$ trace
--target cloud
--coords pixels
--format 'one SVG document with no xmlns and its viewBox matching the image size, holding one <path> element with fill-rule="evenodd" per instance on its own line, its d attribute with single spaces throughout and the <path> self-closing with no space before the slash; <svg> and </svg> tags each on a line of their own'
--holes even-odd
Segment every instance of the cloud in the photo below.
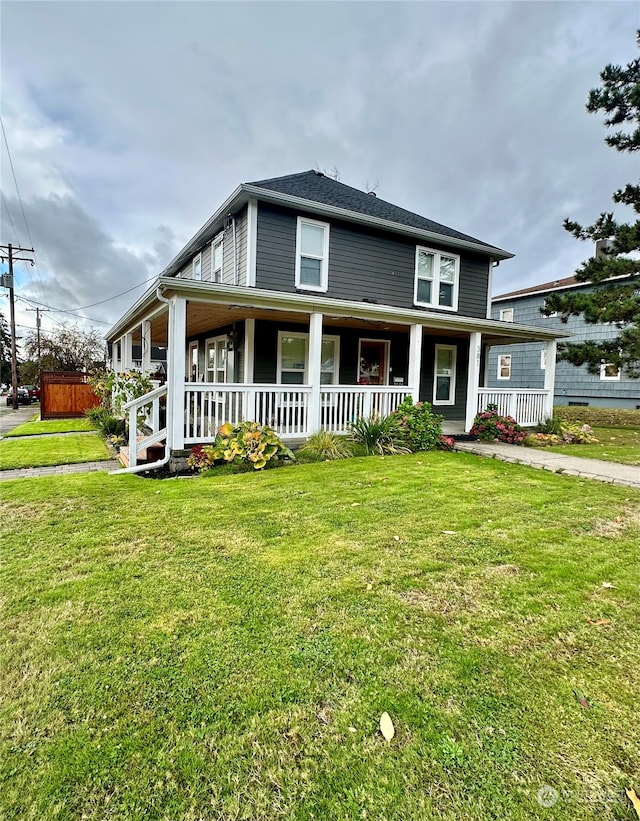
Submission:
<svg viewBox="0 0 640 821">
<path fill-rule="evenodd" d="M 631 160 L 604 146 L 602 120 L 585 112 L 586 95 L 606 63 L 634 59 L 635 7 L 619 2 L 295 3 L 7 3 L 3 5 L 2 114 L 50 304 L 83 305 L 127 288 L 160 270 L 240 182 L 318 167 L 338 167 L 343 181 L 360 188 L 377 183 L 378 196 L 518 254 L 497 269 L 494 286 L 498 292 L 570 274 L 589 251 L 562 230 L 564 216 L 588 221 L 611 205 L 610 194 L 636 172 Z M 114 320 L 136 294 L 101 307 L 101 315 Z M 14 191 L 3 186 L 17 230 L 24 233 Z M 36 275 L 26 286 L 35 299 L 41 289 Z M 31 32 L 28 57 L 17 34 Z"/>
</svg>

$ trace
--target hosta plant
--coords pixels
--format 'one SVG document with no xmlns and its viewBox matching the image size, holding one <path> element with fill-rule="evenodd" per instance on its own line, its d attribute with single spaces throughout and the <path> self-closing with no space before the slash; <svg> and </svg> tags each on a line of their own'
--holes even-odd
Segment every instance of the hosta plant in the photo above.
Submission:
<svg viewBox="0 0 640 821">
<path fill-rule="evenodd" d="M 228 422 L 221 426 L 215 441 L 212 445 L 198 446 L 192 449 L 188 462 L 192 468 L 201 470 L 218 463 L 247 463 L 257 470 L 264 468 L 268 463 L 287 458 L 291 459 L 295 458 L 289 448 L 284 445 L 273 429 L 255 422 L 247 421 L 235 426 Z"/>
</svg>

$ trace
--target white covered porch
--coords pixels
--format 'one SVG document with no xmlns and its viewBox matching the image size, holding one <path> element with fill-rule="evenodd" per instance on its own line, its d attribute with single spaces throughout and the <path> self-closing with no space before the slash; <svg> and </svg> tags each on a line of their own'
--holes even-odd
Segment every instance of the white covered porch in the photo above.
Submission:
<svg viewBox="0 0 640 821">
<path fill-rule="evenodd" d="M 269 293 L 235 287 L 226 295 L 224 285 L 172 281 L 164 293 L 159 289 L 149 311 L 140 312 L 116 341 L 111 365 L 117 370 L 130 370 L 133 344 L 142 344 L 143 369 L 149 369 L 149 355 L 152 345 L 165 345 L 167 350 L 167 383 L 128 405 L 131 464 L 135 466 L 138 454 L 149 445 L 164 441 L 167 453 L 184 451 L 195 444 L 212 442 L 222 423 L 249 420 L 272 426 L 284 440 L 301 440 L 320 429 L 339 434 L 348 433 L 349 423 L 362 416 L 392 413 L 408 395 L 415 401 L 435 399 L 437 380 L 451 383 L 452 395 L 459 381 L 456 415 L 449 415 L 453 403 L 434 404 L 434 412 L 445 416 L 444 432 L 455 433 L 469 432 L 476 414 L 494 403 L 504 415 L 512 415 L 522 425 L 531 426 L 552 413 L 554 367 L 546 369 L 544 390 L 491 389 L 481 386 L 487 346 L 504 341 L 495 322 L 344 302 L 333 301 L 330 310 L 321 310 L 323 298 L 303 299 L 297 295 Z M 334 384 L 326 384 L 322 358 L 324 333 L 335 333 L 335 328 L 357 328 L 365 337 L 370 330 L 403 336 L 406 357 L 401 379 L 387 377 L 378 384 L 341 384 L 336 370 Z M 254 363 L 257 353 L 256 320 L 297 324 L 307 341 L 304 380 L 299 384 L 256 381 Z M 198 381 L 189 381 L 191 365 L 189 338 L 227 340 L 220 343 L 233 367 L 205 371 Z M 424 340 L 438 338 L 444 348 L 458 346 L 458 364 L 453 360 L 453 373 L 434 365 L 432 353 L 424 356 Z M 556 341 L 546 336 L 547 363 L 555 363 Z M 141 411 L 147 420 L 143 439 L 136 434 L 136 418 Z M 221 329 L 241 322 L 241 340 L 234 331 L 220 337 Z"/>
</svg>

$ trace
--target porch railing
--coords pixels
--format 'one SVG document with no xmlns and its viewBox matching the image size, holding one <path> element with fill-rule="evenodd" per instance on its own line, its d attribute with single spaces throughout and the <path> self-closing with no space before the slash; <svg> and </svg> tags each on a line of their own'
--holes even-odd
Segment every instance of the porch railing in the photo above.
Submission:
<svg viewBox="0 0 640 821">
<path fill-rule="evenodd" d="M 229 422 L 235 425 L 244 420 L 250 420 L 271 426 L 283 438 L 305 437 L 314 432 L 310 423 L 309 412 L 312 388 L 305 385 L 266 385 L 226 383 L 185 383 L 185 445 L 213 441 L 221 424 Z M 320 428 L 335 433 L 347 433 L 349 421 L 376 413 L 387 416 L 412 392 L 408 387 L 374 386 L 322 385 L 320 392 Z"/>
<path fill-rule="evenodd" d="M 534 426 L 544 419 L 547 414 L 547 404 L 549 391 L 544 389 L 505 389 L 479 388 L 478 393 L 478 401 L 477 412 L 484 412 L 490 404 L 496 404 L 499 414 L 513 417 L 522 426 Z"/>
<path fill-rule="evenodd" d="M 408 387 L 376 386 L 362 387 L 364 386 L 327 385 L 321 387 L 321 414 L 320 427 L 326 431 L 339 434 L 348 432 L 348 423 L 360 417 L 368 417 L 374 414 L 385 416 L 394 411 L 411 392 Z"/>
<path fill-rule="evenodd" d="M 156 388 L 141 397 L 130 401 L 123 405 L 123 409 L 126 413 L 128 418 L 128 453 L 130 466 L 136 466 L 139 454 L 151 445 L 156 444 L 166 439 L 167 434 L 166 419 L 161 418 L 166 415 L 166 410 L 161 410 L 162 399 L 166 401 L 167 391 L 167 385 Z M 139 440 L 138 427 L 149 432 Z"/>
</svg>

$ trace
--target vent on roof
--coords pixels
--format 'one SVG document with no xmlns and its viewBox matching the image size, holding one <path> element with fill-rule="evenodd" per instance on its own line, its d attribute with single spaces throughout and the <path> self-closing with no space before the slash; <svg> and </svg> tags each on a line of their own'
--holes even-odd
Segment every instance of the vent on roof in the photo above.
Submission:
<svg viewBox="0 0 640 821">
<path fill-rule="evenodd" d="M 371 191 L 367 192 L 370 196 L 377 197 L 377 195 L 375 191 Z"/>
</svg>

